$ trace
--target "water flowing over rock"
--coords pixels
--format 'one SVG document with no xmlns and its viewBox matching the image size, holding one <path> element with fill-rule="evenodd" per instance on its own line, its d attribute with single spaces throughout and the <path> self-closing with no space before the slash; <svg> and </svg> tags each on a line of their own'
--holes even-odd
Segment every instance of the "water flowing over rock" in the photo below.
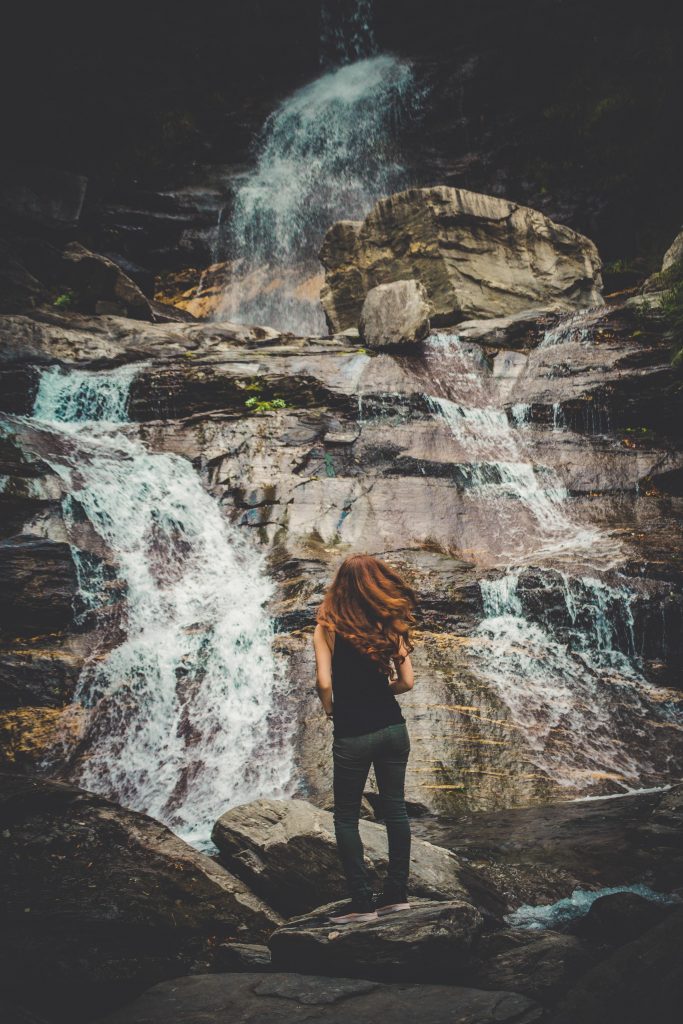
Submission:
<svg viewBox="0 0 683 1024">
<path fill-rule="evenodd" d="M 367 291 L 378 285 L 413 277 L 424 285 L 432 307 L 432 323 L 437 326 L 450 325 L 469 318 L 502 317 L 536 306 L 556 305 L 560 310 L 601 304 L 600 258 L 592 241 L 572 230 L 553 222 L 539 212 L 496 197 L 445 187 L 410 189 L 379 201 L 363 222 L 342 221 L 329 228 L 320 255 L 325 271 L 325 285 L 320 295 L 331 332 L 357 326 Z"/>
<path fill-rule="evenodd" d="M 662 432 L 680 403 L 667 340 L 623 306 L 523 320 L 513 349 L 481 331 L 477 342 L 448 334 L 431 335 L 417 353 L 361 351 L 351 339 L 298 339 L 227 324 L 149 324 L 112 317 L 8 317 L 2 327 L 1 395 L 30 412 L 43 367 L 55 358 L 88 371 L 132 361 L 140 363 L 130 383 L 129 422 L 115 426 L 130 444 L 139 437 L 153 466 L 157 455 L 190 473 L 190 462 L 237 535 L 262 544 L 272 578 L 273 645 L 295 684 L 275 688 L 273 743 L 290 746 L 301 794 L 324 806 L 330 798 L 329 752 L 313 688 L 313 663 L 307 631 L 325 583 L 342 552 L 362 548 L 384 556 L 410 579 L 421 595 L 420 635 L 414 658 L 420 686 L 402 701 L 415 743 L 408 773 L 409 798 L 447 812 L 621 791 L 672 781 L 680 749 L 681 549 L 674 484 L 666 482 L 681 467 L 676 438 Z M 25 687 L 55 707 L 44 664 L 71 666 L 103 641 L 94 620 L 106 611 L 125 632 L 125 599 L 110 553 L 97 543 L 83 515 L 64 517 L 60 507 L 65 477 L 44 467 L 55 457 L 51 430 L 15 416 L 8 427 L 12 450 L 32 451 L 37 461 L 27 466 L 4 448 L 8 481 L 0 498 L 14 519 L 9 535 L 42 533 L 90 553 L 105 572 L 99 591 L 103 609 L 88 614 L 89 632 L 12 641 L 3 664 Z M 54 669 L 54 686 L 65 687 L 72 675 Z M 106 639 L 105 650 L 121 645 L 122 636 Z M 292 734 L 278 723 L 297 721 Z M 238 789 L 234 801 L 252 797 Z"/>
<path fill-rule="evenodd" d="M 382 54 L 331 71 L 286 99 L 269 117 L 258 141 L 258 166 L 238 185 L 228 232 L 228 256 L 233 262 L 233 276 L 215 318 L 262 324 L 306 334 L 323 333 L 324 320 L 318 296 L 322 279 L 317 256 L 323 236 L 329 225 L 341 216 L 362 216 L 379 196 L 391 191 L 405 181 L 405 173 L 395 146 L 395 127 L 414 99 L 410 65 Z"/>
<path fill-rule="evenodd" d="M 378 286 L 369 291 L 363 304 L 359 326 L 360 337 L 371 347 L 380 348 L 398 344 L 409 344 L 423 340 L 429 333 L 429 322 L 430 308 L 424 288 L 419 282 L 411 280 Z"/>
<path fill-rule="evenodd" d="M 82 784 L 165 821 L 193 841 L 204 842 L 217 815 L 230 803 L 282 789 L 288 779 L 286 725 L 281 722 L 278 737 L 272 735 L 275 693 L 281 677 L 272 653 L 272 624 L 263 607 L 271 594 L 259 554 L 224 518 L 187 461 L 175 455 L 149 453 L 125 426 L 129 387 L 138 367 L 130 366 L 106 373 L 47 369 L 40 379 L 33 420 L 42 432 L 46 459 L 67 486 L 63 512 L 67 534 L 75 538 L 83 515 L 106 544 L 125 588 L 126 607 L 125 638 L 104 657 L 96 657 L 84 665 L 74 699 L 88 710 L 82 760 L 77 749 L 72 773 Z M 86 610 L 96 608 L 107 588 L 100 564 L 73 546 L 81 598 Z"/>
</svg>

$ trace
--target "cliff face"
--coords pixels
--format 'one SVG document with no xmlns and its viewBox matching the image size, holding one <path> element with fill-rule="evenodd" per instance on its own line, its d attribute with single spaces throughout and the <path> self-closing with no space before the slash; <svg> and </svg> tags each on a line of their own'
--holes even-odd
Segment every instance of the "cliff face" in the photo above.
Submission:
<svg viewBox="0 0 683 1024">
<path fill-rule="evenodd" d="M 658 2 L 646 20 L 635 5 L 537 0 L 512 5 L 498 0 L 475 4 L 435 0 L 419 5 L 378 0 L 373 4 L 376 50 L 394 52 L 413 60 L 423 113 L 405 128 L 404 149 L 409 156 L 410 184 L 446 184 L 495 195 L 531 206 L 593 238 L 605 260 L 624 268 L 662 252 L 683 217 L 678 186 L 681 175 L 679 147 L 669 145 L 681 88 L 681 67 L 671 29 L 671 5 Z M 81 238 L 101 249 L 126 255 L 151 270 L 207 263 L 218 210 L 230 206 L 233 176 L 253 160 L 252 140 L 277 101 L 321 72 L 321 5 L 315 0 L 289 5 L 263 0 L 213 11 L 211 27 L 167 10 L 163 20 L 140 9 L 132 22 L 114 17 L 106 33 L 67 12 L 45 12 L 39 34 L 30 24 L 16 29 L 12 51 L 3 65 L 6 93 L 16 97 L 5 114 L 5 159 L 80 172 L 90 178 Z M 184 256 L 172 255 L 184 231 Z M 18 97 L 13 83 L 24 83 Z"/>
<path fill-rule="evenodd" d="M 676 753 L 681 620 L 680 479 L 680 380 L 669 364 L 669 343 L 654 319 L 649 328 L 629 304 L 566 315 L 554 313 L 462 325 L 460 339 L 438 334 L 412 354 L 369 354 L 346 339 L 300 339 L 222 324 L 149 324 L 112 317 L 6 317 L 4 388 L 18 412 L 29 412 L 44 361 L 85 369 L 129 364 L 132 374 L 126 435 L 139 438 L 147 450 L 190 458 L 229 519 L 266 552 L 277 589 L 270 606 L 277 623 L 276 647 L 286 662 L 289 685 L 275 695 L 278 733 L 295 723 L 295 776 L 301 791 L 324 802 L 329 796 L 328 743 L 314 693 L 310 627 L 322 589 L 341 556 L 359 548 L 380 554 L 407 575 L 422 596 L 416 665 L 420 686 L 403 701 L 415 742 L 409 777 L 410 796 L 436 809 L 492 807 L 665 780 Z M 65 484 L 46 469 L 70 454 L 59 431 L 18 419 L 10 422 L 5 461 L 10 480 L 2 495 L 14 522 L 3 545 L 4 565 L 17 582 L 30 557 L 50 581 L 40 604 L 25 608 L 30 592 L 12 602 L 17 621 L 31 612 L 31 636 L 7 636 L 6 676 L 21 672 L 25 683 L 8 705 L 59 706 L 70 694 L 75 670 L 118 644 L 127 600 L 117 581 L 117 557 L 78 519 L 64 523 L 58 502 Z M 59 562 L 65 534 L 108 572 L 107 602 L 77 621 L 52 621 L 53 610 L 68 612 L 76 591 Z M 73 747 L 76 763 L 88 751 Z"/>
</svg>

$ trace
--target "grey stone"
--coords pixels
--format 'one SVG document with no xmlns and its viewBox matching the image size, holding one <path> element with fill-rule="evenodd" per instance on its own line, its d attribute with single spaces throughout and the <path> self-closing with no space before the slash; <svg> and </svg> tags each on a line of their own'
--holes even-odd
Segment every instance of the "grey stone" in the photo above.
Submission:
<svg viewBox="0 0 683 1024">
<path fill-rule="evenodd" d="M 103 1018 L 100 1024 L 170 1024 L 249 1024 L 299 1024 L 303 1022 L 337 1024 L 353 1019 L 354 1024 L 376 1024 L 380 1021 L 390 1021 L 396 1024 L 455 1024 L 531 1024 L 541 1018 L 542 1008 L 525 996 L 501 991 L 485 991 L 457 986 L 401 984 L 364 986 L 362 982 L 350 981 L 344 998 L 329 1004 L 328 991 L 338 983 L 327 978 L 274 974 L 267 977 L 267 991 L 256 991 L 265 983 L 262 974 L 200 975 L 157 984 L 134 1001 Z"/>
<path fill-rule="evenodd" d="M 346 895 L 346 886 L 337 851 L 332 814 L 302 800 L 262 799 L 230 809 L 215 823 L 213 837 L 224 863 L 284 914 L 303 913 Z M 450 899 L 466 897 L 465 873 L 457 857 L 445 849 L 415 838 L 412 846 L 410 892 L 425 898 Z M 360 821 L 360 831 L 365 849 L 367 866 L 373 887 L 379 890 L 388 863 L 386 832 L 384 826 L 368 821 Z"/>
<path fill-rule="evenodd" d="M 334 904 L 319 908 L 313 913 L 288 922 L 271 935 L 269 944 L 275 969 L 306 970 L 321 974 L 362 976 L 387 980 L 438 981 L 467 981 L 466 966 L 469 951 L 482 931 L 483 917 L 472 904 L 464 900 L 431 901 L 414 900 L 409 910 L 381 917 L 370 923 L 336 925 L 329 921 L 329 914 L 345 904 Z"/>
<path fill-rule="evenodd" d="M 418 343 L 428 335 L 430 327 L 429 317 L 430 307 L 424 286 L 419 282 L 411 279 L 379 285 L 369 290 L 363 304 L 359 326 L 360 336 L 369 347 L 380 348 Z"/>
</svg>

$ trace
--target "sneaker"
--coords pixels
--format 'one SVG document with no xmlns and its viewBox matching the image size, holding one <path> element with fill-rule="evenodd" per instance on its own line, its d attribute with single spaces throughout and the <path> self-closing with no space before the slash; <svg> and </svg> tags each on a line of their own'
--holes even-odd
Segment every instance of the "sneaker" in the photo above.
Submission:
<svg viewBox="0 0 683 1024">
<path fill-rule="evenodd" d="M 405 892 L 399 892 L 390 890 L 386 890 L 376 898 L 375 903 L 376 910 L 379 917 L 390 914 L 410 909 L 410 905 Z"/>
<path fill-rule="evenodd" d="M 373 908 L 371 900 L 353 900 L 349 904 L 333 914 L 329 915 L 329 921 L 336 924 L 341 924 L 364 923 L 378 920 L 378 912 Z"/>
</svg>

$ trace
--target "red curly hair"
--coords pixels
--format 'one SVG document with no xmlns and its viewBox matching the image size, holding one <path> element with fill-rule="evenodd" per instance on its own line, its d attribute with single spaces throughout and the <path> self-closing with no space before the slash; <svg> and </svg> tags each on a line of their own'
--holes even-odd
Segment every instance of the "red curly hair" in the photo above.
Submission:
<svg viewBox="0 0 683 1024">
<path fill-rule="evenodd" d="M 416 595 L 400 576 L 384 562 L 368 554 L 356 554 L 346 558 L 339 568 L 318 610 L 317 621 L 329 630 L 342 635 L 390 675 L 393 670 L 393 658 L 401 661 L 414 649 L 410 634 L 415 621 L 413 611 L 416 605 Z M 401 640 L 406 648 L 401 655 Z"/>
</svg>

